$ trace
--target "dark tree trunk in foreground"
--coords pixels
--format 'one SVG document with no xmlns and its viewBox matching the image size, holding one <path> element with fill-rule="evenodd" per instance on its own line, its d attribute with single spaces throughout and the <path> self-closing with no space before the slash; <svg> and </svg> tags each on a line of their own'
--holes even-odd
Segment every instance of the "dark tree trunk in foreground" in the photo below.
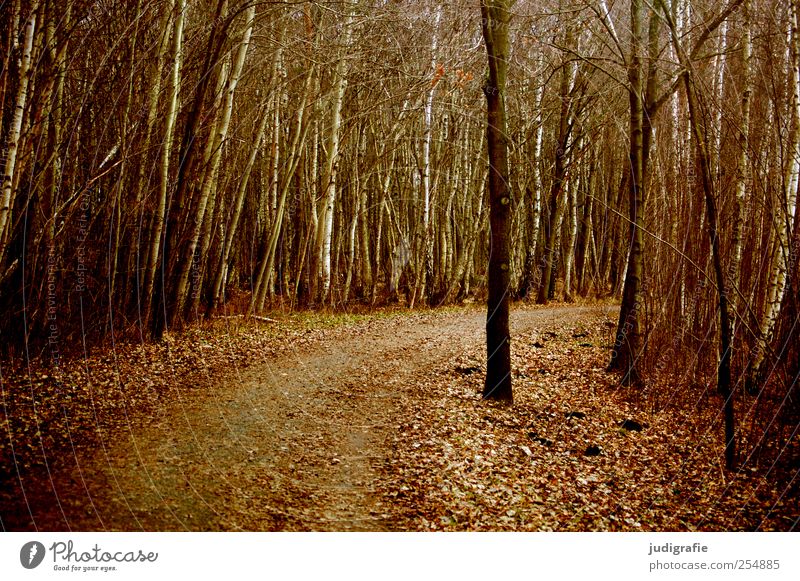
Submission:
<svg viewBox="0 0 800 581">
<path fill-rule="evenodd" d="M 507 0 L 481 0 L 483 34 L 488 55 L 488 75 L 483 88 L 487 101 L 487 138 L 489 165 L 490 235 L 490 249 L 488 273 L 488 306 L 486 330 L 487 344 L 487 370 L 483 398 L 512 402 L 509 323 L 510 251 L 511 199 L 510 201 L 505 105 L 504 101 L 507 70 L 508 46 L 508 22 L 510 17 Z"/>
<path fill-rule="evenodd" d="M 631 0 L 631 54 L 628 70 L 630 113 L 629 177 L 628 181 L 630 213 L 630 246 L 616 337 L 609 370 L 623 372 L 623 384 L 639 384 L 638 360 L 641 344 L 641 316 L 644 252 L 643 228 L 644 210 L 644 149 L 643 138 L 644 122 L 643 99 L 644 92 L 643 77 L 643 20 L 641 0 Z"/>
</svg>

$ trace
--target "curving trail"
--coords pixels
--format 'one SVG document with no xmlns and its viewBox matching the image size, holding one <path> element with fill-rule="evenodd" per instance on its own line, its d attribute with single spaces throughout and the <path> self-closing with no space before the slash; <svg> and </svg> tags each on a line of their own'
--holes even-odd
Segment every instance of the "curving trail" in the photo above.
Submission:
<svg viewBox="0 0 800 581">
<path fill-rule="evenodd" d="M 452 365 L 452 359 L 483 340 L 485 313 L 473 310 L 373 319 L 357 326 L 349 337 L 332 340 L 244 370 L 231 369 L 226 381 L 186 398 L 176 392 L 173 406 L 144 427 L 124 434 L 91 457 L 79 458 L 79 468 L 58 476 L 59 498 L 66 521 L 58 509 L 34 516 L 38 530 L 306 530 L 339 531 L 404 530 L 408 525 L 382 498 L 377 482 L 395 427 L 404 420 L 400 395 L 406 390 L 425 390 L 426 372 Z M 576 322 L 598 311 L 598 307 L 561 307 L 512 311 L 512 336 L 543 324 Z"/>
</svg>

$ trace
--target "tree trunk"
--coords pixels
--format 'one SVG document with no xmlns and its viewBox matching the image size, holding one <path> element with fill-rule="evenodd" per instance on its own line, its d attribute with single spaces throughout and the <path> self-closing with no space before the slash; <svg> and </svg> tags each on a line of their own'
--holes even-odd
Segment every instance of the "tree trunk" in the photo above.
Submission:
<svg viewBox="0 0 800 581">
<path fill-rule="evenodd" d="M 319 272 L 321 283 L 318 298 L 323 304 L 329 295 L 331 284 L 331 257 L 334 213 L 337 194 L 337 183 L 339 154 L 341 139 L 341 132 L 342 110 L 347 82 L 347 55 L 352 35 L 352 26 L 353 18 L 352 13 L 347 16 L 343 25 L 342 52 L 339 56 L 335 69 L 335 87 L 333 91 L 330 135 L 328 153 L 323 181 L 326 192 L 320 220 L 319 236 L 317 240 Z"/>
<path fill-rule="evenodd" d="M 629 132 L 630 139 L 628 189 L 630 210 L 630 241 L 622 302 L 613 352 L 609 370 L 623 372 L 623 384 L 639 384 L 641 380 L 637 366 L 641 343 L 640 311 L 642 302 L 644 255 L 643 251 L 644 199 L 643 183 L 644 153 L 643 135 L 644 107 L 643 58 L 642 54 L 643 40 L 643 27 L 642 0 L 631 0 L 631 53 L 628 71 L 630 113 Z"/>
<path fill-rule="evenodd" d="M 543 186 L 541 166 L 541 158 L 544 126 L 543 111 L 544 86 L 537 82 L 533 100 L 535 109 L 535 127 L 531 151 L 532 188 L 526 190 L 528 207 L 527 244 L 524 270 L 521 287 L 518 294 L 522 297 L 530 297 L 536 283 L 537 273 L 536 257 L 542 219 L 542 198 Z"/>
<path fill-rule="evenodd" d="M 287 153 L 287 161 L 288 167 L 285 174 L 267 246 L 261 261 L 253 294 L 248 310 L 249 314 L 261 312 L 264 308 L 268 291 L 270 277 L 274 267 L 275 255 L 284 217 L 287 197 L 293 177 L 302 156 L 300 149 L 305 140 L 310 124 L 304 122 L 304 117 L 311 95 L 310 91 L 312 80 L 315 76 L 316 66 L 311 66 L 307 75 L 302 105 L 298 111 L 292 140 Z"/>
<path fill-rule="evenodd" d="M 719 360 L 717 374 L 718 378 L 717 387 L 724 400 L 725 442 L 726 468 L 733 469 L 736 455 L 735 442 L 734 394 L 731 383 L 731 365 L 732 353 L 729 305 L 719 240 L 718 222 L 712 169 L 710 159 L 707 132 L 702 125 L 702 112 L 697 110 L 702 104 L 694 78 L 693 67 L 681 45 L 677 30 L 669 12 L 665 9 L 665 17 L 670 26 L 672 41 L 683 69 L 683 82 L 688 101 L 689 119 L 696 146 L 706 207 L 706 215 L 718 296 L 719 322 Z"/>
<path fill-rule="evenodd" d="M 434 31 L 431 43 L 431 68 L 434 75 L 426 96 L 424 111 L 423 143 L 421 176 L 421 184 L 423 203 L 422 215 L 421 234 L 416 254 L 417 272 L 414 294 L 409 307 L 413 308 L 416 297 L 422 298 L 426 291 L 427 281 L 427 276 L 432 258 L 431 221 L 431 170 L 430 166 L 432 130 L 433 104 L 436 87 L 442 73 L 436 66 L 438 38 L 438 32 L 442 9 L 441 5 L 437 5 L 433 26 Z"/>
<path fill-rule="evenodd" d="M 208 40 L 203 64 L 200 70 L 200 80 L 194 90 L 192 105 L 188 114 L 181 144 L 175 191 L 173 195 L 167 198 L 165 206 L 166 226 L 163 233 L 164 240 L 161 261 L 162 267 L 161 284 L 156 287 L 155 301 L 160 312 L 154 313 L 153 324 L 153 335 L 159 337 L 171 325 L 176 323 L 180 318 L 180 305 L 175 303 L 175 299 L 182 295 L 176 290 L 180 285 L 181 273 L 187 252 L 185 248 L 191 241 L 184 238 L 184 231 L 185 215 L 191 202 L 190 195 L 190 186 L 194 179 L 197 162 L 196 147 L 198 139 L 198 129 L 205 106 L 205 100 L 208 84 L 213 77 L 212 70 L 218 63 L 218 58 L 227 35 L 228 19 L 226 19 L 228 0 L 218 0 L 212 28 Z"/>
<path fill-rule="evenodd" d="M 31 8 L 31 14 L 25 27 L 25 36 L 22 48 L 21 65 L 19 71 L 20 82 L 17 90 L 13 115 L 8 134 L 7 145 L 7 151 L 4 170 L 2 176 L 2 192 L 0 202 L 0 264 L 2 266 L 6 251 L 6 230 L 10 221 L 11 212 L 14 202 L 14 186 L 16 163 L 20 143 L 20 136 L 28 95 L 28 87 L 30 82 L 33 43 L 36 27 L 38 1 Z"/>
<path fill-rule="evenodd" d="M 158 252 L 159 243 L 152 244 L 156 230 L 163 219 L 156 220 L 149 216 L 145 209 L 145 200 L 149 197 L 146 192 L 146 177 L 150 168 L 148 163 L 140 163 L 135 187 L 136 197 L 135 209 L 140 213 L 138 231 L 141 238 L 143 230 L 146 233 L 143 240 L 145 247 L 143 254 L 136 253 L 136 273 L 139 304 L 145 309 L 139 314 L 144 315 L 144 321 L 148 318 L 152 288 L 148 286 L 148 280 L 150 260 L 150 251 Z M 161 91 L 163 70 L 170 44 L 171 21 L 175 12 L 176 0 L 172 0 L 164 8 L 163 20 L 161 24 L 161 38 L 147 101 L 148 107 L 142 150 L 148 156 L 158 114 L 159 95 Z M 161 195 L 155 204 L 160 207 Z M 161 147 L 166 146 L 166 140 Z"/>
<path fill-rule="evenodd" d="M 743 80 L 741 92 L 741 119 L 738 138 L 739 152 L 735 182 L 735 196 L 732 241 L 732 253 L 731 264 L 727 279 L 727 287 L 733 289 L 739 284 L 741 272 L 743 237 L 744 210 L 749 176 L 749 146 L 752 85 L 752 62 L 751 4 L 750 0 L 745 0 L 743 7 L 745 19 L 745 27 L 742 40 L 742 70 Z M 733 292 L 731 298 L 733 311 L 738 314 L 739 307 L 743 306 L 739 293 Z M 736 334 L 735 326 L 731 336 Z"/>
<path fill-rule="evenodd" d="M 487 370 L 483 393 L 483 398 L 513 402 L 511 374 L 509 314 L 511 198 L 508 189 L 509 178 L 506 124 L 505 93 L 509 51 L 508 27 L 510 19 L 509 0 L 481 0 L 482 28 L 487 52 L 489 73 L 483 88 L 487 101 L 487 126 L 486 133 L 489 167 L 490 233 L 490 250 L 488 270 L 488 295 L 486 332 L 487 350 Z"/>
<path fill-rule="evenodd" d="M 176 320 L 183 315 L 184 305 L 187 298 L 187 291 L 190 273 L 200 268 L 196 263 L 200 260 L 196 253 L 215 176 L 221 159 L 223 146 L 228 134 L 235 92 L 244 64 L 249 45 L 255 17 L 255 5 L 251 5 L 245 13 L 244 32 L 225 89 L 225 95 L 221 118 L 217 128 L 217 134 L 208 136 L 213 150 L 203 179 L 196 211 L 182 263 L 175 286 L 173 299 L 172 326 Z M 195 274 L 195 285 L 200 286 L 199 276 Z M 200 292 L 197 287 L 194 292 Z"/>
<path fill-rule="evenodd" d="M 578 198 L 581 181 L 580 172 L 576 172 L 575 178 L 569 183 L 568 187 L 569 219 L 565 261 L 564 288 L 564 301 L 573 303 L 574 299 L 572 290 L 573 284 L 573 273 L 575 261 L 575 244 L 577 239 L 578 229 Z"/>
<path fill-rule="evenodd" d="M 560 230 L 567 199 L 567 190 L 566 185 L 572 125 L 572 93 L 574 82 L 575 67 L 565 55 L 561 63 L 560 94 L 560 111 L 557 147 L 554 154 L 553 180 L 551 185 L 547 219 L 544 223 L 544 254 L 542 260 L 542 273 L 537 300 L 537 304 L 547 304 L 550 299 L 555 277 L 554 269 L 559 259 L 559 248 Z M 567 25 L 564 34 L 564 46 L 573 46 L 573 31 L 571 25 Z"/>
<path fill-rule="evenodd" d="M 231 251 L 238 227 L 247 193 L 247 188 L 254 164 L 266 131 L 267 123 L 270 117 L 267 111 L 267 106 L 262 106 L 260 115 L 261 119 L 256 134 L 248 159 L 238 185 L 234 201 L 233 213 L 224 236 L 222 252 L 219 265 L 214 279 L 212 293 L 212 300 L 209 312 L 209 316 L 217 306 L 224 298 Z"/>
<path fill-rule="evenodd" d="M 144 280 L 144 292 L 145 308 L 143 314 L 143 321 L 148 322 L 156 314 L 152 313 L 155 296 L 154 289 L 166 213 L 169 182 L 169 169 L 173 137 L 177 116 L 180 88 L 184 19 L 186 8 L 186 0 L 180 0 L 172 6 L 177 10 L 174 19 L 172 63 L 170 75 L 171 79 L 171 93 L 165 122 L 165 126 L 160 158 L 159 190 L 156 211 L 154 216 Z"/>
</svg>

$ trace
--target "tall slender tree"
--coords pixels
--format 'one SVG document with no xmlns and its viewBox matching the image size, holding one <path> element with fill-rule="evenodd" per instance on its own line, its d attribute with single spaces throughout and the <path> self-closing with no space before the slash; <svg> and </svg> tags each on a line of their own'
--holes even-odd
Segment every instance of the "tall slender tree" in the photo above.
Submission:
<svg viewBox="0 0 800 581">
<path fill-rule="evenodd" d="M 483 89 L 487 102 L 487 117 L 486 136 L 489 165 L 488 177 L 490 234 L 486 336 L 487 352 L 487 368 L 483 394 L 483 398 L 509 402 L 513 401 L 511 373 L 509 313 L 510 291 L 510 259 L 511 193 L 509 185 L 508 150 L 508 138 L 505 100 L 509 53 L 509 24 L 511 19 L 509 0 L 481 0 L 482 28 L 488 59 L 488 74 L 484 82 Z"/>
</svg>

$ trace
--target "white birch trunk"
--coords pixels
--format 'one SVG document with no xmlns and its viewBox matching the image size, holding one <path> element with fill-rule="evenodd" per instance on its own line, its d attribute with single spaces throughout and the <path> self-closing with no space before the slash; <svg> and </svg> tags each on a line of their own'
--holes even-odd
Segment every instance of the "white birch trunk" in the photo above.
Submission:
<svg viewBox="0 0 800 581">
<path fill-rule="evenodd" d="M 144 293 L 145 301 L 144 320 L 149 321 L 154 297 L 154 288 L 165 218 L 167 197 L 169 182 L 169 168 L 173 137 L 177 115 L 180 87 L 183 45 L 183 31 L 186 7 L 186 0 L 179 0 L 175 6 L 177 10 L 174 21 L 170 95 L 160 159 L 159 193 L 150 241 L 150 245 L 145 276 Z"/>
<path fill-rule="evenodd" d="M 25 37 L 22 49 L 22 55 L 19 73 L 20 80 L 14 105 L 14 112 L 8 134 L 6 160 L 2 180 L 2 199 L 0 203 L 0 265 L 5 255 L 6 247 L 6 229 L 11 221 L 10 216 L 14 201 L 14 191 L 13 187 L 20 136 L 28 94 L 28 87 L 30 80 L 33 43 L 36 27 L 36 3 L 32 8 L 31 15 L 25 27 Z"/>
<path fill-rule="evenodd" d="M 245 27 L 241 42 L 239 46 L 225 90 L 224 101 L 221 118 L 217 126 L 217 135 L 209 138 L 213 148 L 212 155 L 203 179 L 189 245 L 187 253 L 183 258 L 184 262 L 176 287 L 174 316 L 179 316 L 183 309 L 186 298 L 189 278 L 210 197 L 212 186 L 222 154 L 223 145 L 226 140 L 231 118 L 235 93 L 249 46 L 255 17 L 255 5 L 251 5 L 245 13 Z"/>
<path fill-rule="evenodd" d="M 423 118 L 423 144 L 421 178 L 421 184 L 423 203 L 421 244 L 418 250 L 417 263 L 417 278 L 413 295 L 411 299 L 410 308 L 413 308 L 416 297 L 424 293 L 426 282 L 426 277 L 432 249 L 430 209 L 431 203 L 430 155 L 431 149 L 433 104 L 436 86 L 438 82 L 438 72 L 436 68 L 436 60 L 438 44 L 438 32 L 442 9 L 440 4 L 436 10 L 433 26 L 434 32 L 431 44 L 431 63 L 430 67 L 434 74 L 430 88 L 426 96 Z"/>
<path fill-rule="evenodd" d="M 743 238 L 743 218 L 749 174 L 749 154 L 750 114 L 751 107 L 750 103 L 752 91 L 751 61 L 752 57 L 751 20 L 751 0 L 745 0 L 743 8 L 746 21 L 742 41 L 742 71 L 743 75 L 741 105 L 741 121 L 738 139 L 739 143 L 739 156 L 735 184 L 735 200 L 733 237 L 733 252 L 731 268 L 729 275 L 728 288 L 734 289 L 739 283 L 741 269 Z M 731 303 L 734 308 L 734 313 L 738 314 L 738 307 L 741 303 L 739 293 L 731 292 Z M 734 326 L 738 321 L 738 315 L 734 320 Z"/>
<path fill-rule="evenodd" d="M 303 104 L 297 114 L 297 119 L 293 137 L 287 153 L 287 163 L 288 167 L 286 172 L 275 212 L 275 217 L 272 224 L 265 254 L 262 258 L 259 268 L 253 294 L 248 310 L 250 315 L 263 311 L 273 269 L 277 245 L 285 212 L 286 201 L 293 177 L 301 157 L 300 149 L 307 136 L 309 124 L 304 122 L 305 113 L 308 107 L 312 79 L 316 77 L 315 69 L 312 65 L 306 80 Z"/>
<path fill-rule="evenodd" d="M 717 104 L 714 115 L 713 134 L 713 142 L 711 153 L 713 157 L 712 163 L 712 167 L 717 177 L 721 169 L 719 165 L 722 130 L 722 117 L 723 109 L 722 105 L 725 91 L 725 71 L 727 64 L 727 54 L 729 41 L 728 36 L 728 21 L 726 20 L 720 25 L 721 45 L 718 50 L 718 53 L 714 60 L 714 95 Z"/>
<path fill-rule="evenodd" d="M 171 29 L 170 23 L 175 11 L 176 0 L 172 0 L 164 9 L 164 17 L 161 25 L 162 35 L 153 75 L 153 79 L 148 96 L 148 109 L 143 146 L 142 150 L 145 154 L 149 151 L 158 112 L 158 104 L 162 83 L 162 74 L 168 51 L 170 45 Z M 153 248 L 158 249 L 158 245 L 150 244 L 153 232 L 156 227 L 155 223 L 146 224 L 147 219 L 143 203 L 146 198 L 145 188 L 147 172 L 150 168 L 148 163 L 139 163 L 136 185 L 136 209 L 141 212 L 140 223 L 140 233 L 143 226 L 149 235 L 145 240 L 145 248 L 142 257 L 137 252 L 137 274 L 142 268 L 142 290 L 146 288 L 147 267 L 150 261 L 150 252 Z M 146 301 L 146 294 L 140 296 Z"/>
<path fill-rule="evenodd" d="M 330 141 L 326 163 L 324 182 L 326 192 L 320 222 L 321 228 L 318 246 L 320 257 L 319 261 L 321 286 L 318 299 L 323 302 L 327 299 L 331 285 L 331 250 L 333 229 L 334 209 L 337 193 L 337 181 L 339 154 L 341 135 L 342 110 L 347 82 L 347 56 L 352 35 L 352 26 L 353 18 L 352 14 L 348 14 L 344 24 L 342 43 L 342 52 L 339 56 L 335 69 L 335 87 L 333 95 Z"/>
<path fill-rule="evenodd" d="M 774 216 L 775 241 L 771 257 L 769 282 L 763 315 L 760 322 L 760 332 L 748 379 L 748 385 L 759 375 L 767 353 L 767 347 L 772 339 L 779 313 L 782 299 L 786 288 L 789 257 L 789 241 L 796 203 L 798 180 L 798 166 L 800 151 L 800 92 L 798 91 L 800 58 L 798 31 L 798 4 L 794 0 L 790 9 L 790 21 L 787 34 L 788 42 L 788 66 L 790 73 L 790 128 L 788 142 L 789 155 L 784 168 L 784 180 L 785 188 L 779 208 L 778 216 Z M 776 106 L 771 108 L 775 115 L 776 127 L 780 125 L 781 120 L 777 118 L 780 109 Z"/>
<path fill-rule="evenodd" d="M 212 310 L 220 301 L 224 300 L 226 282 L 228 271 L 228 265 L 233 244 L 243 209 L 249 181 L 260 147 L 266 132 L 266 128 L 269 117 L 266 110 L 262 110 L 261 119 L 252 148 L 238 186 L 234 201 L 234 207 L 231 219 L 224 237 L 223 249 L 219 268 L 215 276 L 213 287 L 213 297 Z"/>
<path fill-rule="evenodd" d="M 575 245 L 578 230 L 577 207 L 577 192 L 580 187 L 580 172 L 577 171 L 574 180 L 570 180 L 568 187 L 569 193 L 569 229 L 566 249 L 565 266 L 564 293 L 564 297 L 567 302 L 571 302 L 574 300 L 572 290 L 573 283 L 572 276 L 574 267 Z M 579 142 L 575 147 L 580 148 Z"/>
</svg>

